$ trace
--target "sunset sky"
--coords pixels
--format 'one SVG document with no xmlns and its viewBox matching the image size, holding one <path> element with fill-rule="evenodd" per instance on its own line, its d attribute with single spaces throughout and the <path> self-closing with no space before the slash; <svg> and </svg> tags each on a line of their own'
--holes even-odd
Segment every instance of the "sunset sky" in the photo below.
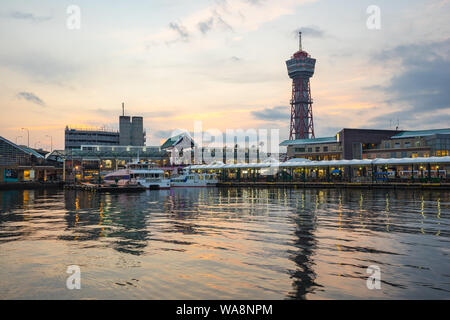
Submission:
<svg viewBox="0 0 450 320">
<path fill-rule="evenodd" d="M 280 128 L 280 140 L 288 138 L 291 83 L 284 63 L 298 48 L 296 31 L 301 29 L 304 34 L 303 48 L 317 60 L 315 76 L 311 80 L 316 137 L 333 135 L 343 127 L 395 128 L 398 120 L 402 129 L 450 128 L 450 0 L 423 1 L 403 0 L 390 1 L 338 0 L 151 0 L 86 0 L 58 1 L 2 0 L 0 6 L 0 135 L 13 141 L 26 145 L 26 133 L 21 127 L 30 128 L 30 146 L 50 148 L 50 134 L 53 138 L 53 148 L 64 148 L 64 129 L 65 125 L 100 126 L 118 130 L 118 117 L 121 113 L 121 103 L 125 102 L 127 115 L 144 115 L 144 125 L 147 131 L 147 145 L 159 145 L 176 128 L 192 131 L 195 120 L 202 120 L 204 129 Z M 365 24 L 369 16 L 366 10 L 372 4 L 381 8 L 381 30 L 369 30 Z M 81 10 L 81 29 L 71 30 L 67 26 L 67 7 L 76 4 Z"/>
</svg>

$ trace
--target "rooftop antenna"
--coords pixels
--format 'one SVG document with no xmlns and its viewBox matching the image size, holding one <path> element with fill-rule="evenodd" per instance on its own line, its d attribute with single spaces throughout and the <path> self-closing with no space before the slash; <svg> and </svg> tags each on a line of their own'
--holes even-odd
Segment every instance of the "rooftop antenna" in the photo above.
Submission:
<svg viewBox="0 0 450 320">
<path fill-rule="evenodd" d="M 300 30 L 299 35 L 299 51 L 302 51 L 302 33 Z"/>
<path fill-rule="evenodd" d="M 124 103 L 122 103 L 123 115 L 124 116 L 125 116 L 124 111 Z"/>
</svg>

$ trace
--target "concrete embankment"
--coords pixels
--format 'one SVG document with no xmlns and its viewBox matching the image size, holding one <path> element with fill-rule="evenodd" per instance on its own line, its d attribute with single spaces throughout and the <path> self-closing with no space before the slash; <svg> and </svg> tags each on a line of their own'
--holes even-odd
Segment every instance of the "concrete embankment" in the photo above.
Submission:
<svg viewBox="0 0 450 320">
<path fill-rule="evenodd" d="M 93 184 L 89 184 L 85 183 L 87 184 L 68 184 L 64 186 L 64 189 L 77 190 L 81 191 L 96 192 L 122 193 L 137 192 L 141 192 L 146 190 L 144 187 L 140 186 L 125 186 L 121 187 L 107 186 Z"/>
<path fill-rule="evenodd" d="M 0 183 L 0 190 L 21 190 L 40 189 L 61 188 L 64 186 L 64 182 L 42 182 L 44 183 L 38 182 L 8 182 L 6 183 Z"/>
<path fill-rule="evenodd" d="M 247 187 L 270 188 L 272 187 L 277 188 L 345 188 L 373 189 L 404 189 L 439 190 L 450 190 L 450 183 L 353 183 L 337 182 L 333 183 L 323 182 L 222 182 L 217 185 L 219 187 Z"/>
</svg>

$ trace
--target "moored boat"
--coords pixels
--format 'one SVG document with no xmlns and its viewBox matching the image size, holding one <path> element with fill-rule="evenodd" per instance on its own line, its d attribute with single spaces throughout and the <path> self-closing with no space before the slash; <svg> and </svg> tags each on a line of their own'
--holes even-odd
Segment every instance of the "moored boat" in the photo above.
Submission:
<svg viewBox="0 0 450 320">
<path fill-rule="evenodd" d="M 172 187 L 204 187 L 215 186 L 218 182 L 216 174 L 201 173 L 201 174 L 197 173 L 193 173 L 186 169 L 185 169 L 182 174 L 174 177 L 170 179 Z"/>
<path fill-rule="evenodd" d="M 148 189 L 169 189 L 171 185 L 170 184 L 170 179 L 164 178 L 164 171 L 154 166 L 150 163 L 144 162 L 135 162 L 128 164 L 126 169 L 122 169 L 108 174 L 104 177 L 105 185 L 109 186 L 113 185 L 122 186 L 126 186 L 135 185 L 144 187 Z"/>
</svg>

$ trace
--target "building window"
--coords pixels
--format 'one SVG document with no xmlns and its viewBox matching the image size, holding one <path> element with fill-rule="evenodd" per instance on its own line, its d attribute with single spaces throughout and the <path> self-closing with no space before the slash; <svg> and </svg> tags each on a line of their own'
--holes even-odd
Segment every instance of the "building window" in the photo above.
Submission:
<svg viewBox="0 0 450 320">
<path fill-rule="evenodd" d="M 312 148 L 308 148 L 308 152 L 312 152 Z"/>
<path fill-rule="evenodd" d="M 409 142 L 405 142 L 404 147 L 406 148 L 410 148 L 411 147 L 411 143 Z"/>
<path fill-rule="evenodd" d="M 326 152 L 328 152 L 328 146 L 325 146 L 323 151 Z"/>
<path fill-rule="evenodd" d="M 396 142 L 394 146 L 394 148 L 400 148 L 400 142 Z"/>
<path fill-rule="evenodd" d="M 390 143 L 389 142 L 385 142 L 384 144 L 384 148 L 387 149 L 391 148 L 390 147 Z"/>
<path fill-rule="evenodd" d="M 302 153 L 304 153 L 305 152 L 305 148 L 295 148 L 295 152 Z"/>
<path fill-rule="evenodd" d="M 315 152 L 320 152 L 320 147 L 316 147 L 315 150 Z"/>
</svg>

